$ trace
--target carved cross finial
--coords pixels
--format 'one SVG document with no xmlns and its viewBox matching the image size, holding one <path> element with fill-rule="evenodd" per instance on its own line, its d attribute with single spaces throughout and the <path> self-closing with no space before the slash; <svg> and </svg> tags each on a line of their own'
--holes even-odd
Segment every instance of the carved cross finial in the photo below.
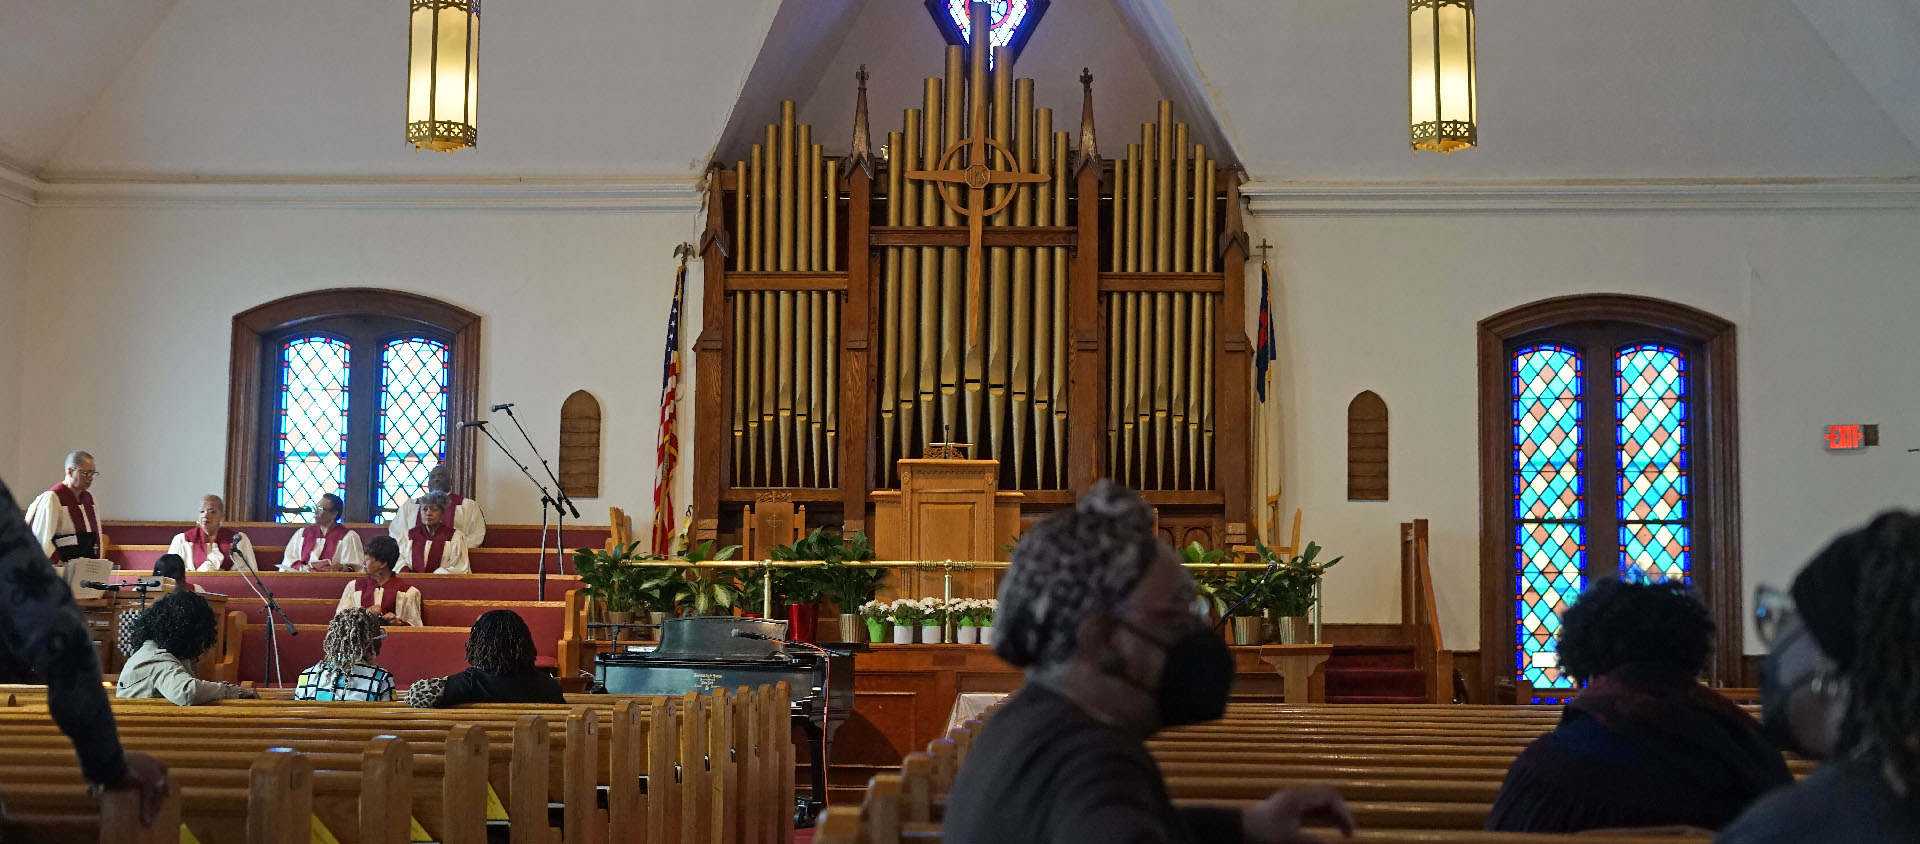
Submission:
<svg viewBox="0 0 1920 844">
<path fill-rule="evenodd" d="M 856 73 L 858 88 L 850 153 L 848 157 L 847 170 L 850 174 L 855 166 L 860 167 L 870 180 L 873 175 L 871 141 L 868 117 L 867 94 L 867 83 L 869 76 L 866 66 L 862 63 Z"/>
<path fill-rule="evenodd" d="M 1075 170 L 1076 177 L 1080 170 L 1099 163 L 1099 156 L 1097 148 L 1093 110 L 1093 101 L 1091 89 L 1093 78 L 1089 68 L 1083 68 L 1080 80 L 1083 86 L 1083 111 L 1081 120 L 1079 160 Z"/>
</svg>

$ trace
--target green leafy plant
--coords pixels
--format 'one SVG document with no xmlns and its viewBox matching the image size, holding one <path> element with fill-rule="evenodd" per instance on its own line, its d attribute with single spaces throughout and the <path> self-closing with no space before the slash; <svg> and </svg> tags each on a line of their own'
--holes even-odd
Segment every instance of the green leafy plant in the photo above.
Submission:
<svg viewBox="0 0 1920 844">
<path fill-rule="evenodd" d="M 629 545 L 610 549 L 577 548 L 574 559 L 575 570 L 582 582 L 583 591 L 598 599 L 609 613 L 625 613 L 657 603 L 662 572 L 672 572 L 671 568 L 641 565 L 644 561 L 661 560 L 660 555 L 639 551 L 640 543 L 636 542 Z"/>
<path fill-rule="evenodd" d="M 1202 569 L 1189 569 L 1195 579 L 1197 594 L 1206 600 L 1213 614 L 1217 616 L 1224 614 L 1233 601 L 1237 599 L 1237 594 L 1232 592 L 1233 574 L 1229 572 L 1213 571 Z M 1208 550 L 1197 542 L 1191 542 L 1179 550 L 1184 562 L 1190 566 L 1217 565 L 1224 562 L 1229 555 L 1228 551 L 1217 549 Z M 1233 593 L 1236 597 L 1226 597 Z"/>
<path fill-rule="evenodd" d="M 1323 562 L 1316 560 L 1323 548 L 1316 543 L 1308 542 L 1302 553 L 1290 558 L 1283 557 L 1256 539 L 1256 550 L 1262 562 L 1278 562 L 1273 576 L 1268 583 L 1262 601 L 1278 617 L 1301 617 L 1309 614 L 1315 602 L 1316 587 L 1320 584 L 1325 571 L 1343 560 L 1344 556 Z"/>
<path fill-rule="evenodd" d="M 786 561 L 820 561 L 822 566 L 805 568 L 783 568 L 775 570 L 776 592 L 790 604 L 811 604 L 831 595 L 844 613 L 874 598 L 885 578 L 884 569 L 852 567 L 844 563 L 873 560 L 874 553 L 866 536 L 858 532 L 846 535 L 821 526 L 791 545 L 777 546 L 769 552 L 772 559 Z"/>
<path fill-rule="evenodd" d="M 1268 591 L 1261 586 L 1262 571 L 1247 570 L 1228 573 L 1219 573 L 1214 579 L 1209 599 L 1215 603 L 1215 613 L 1226 614 L 1230 609 L 1234 617 L 1249 617 L 1259 615 L 1267 606 Z"/>
<path fill-rule="evenodd" d="M 725 615 L 740 603 L 742 592 L 740 584 L 741 571 L 730 568 L 704 568 L 692 565 L 680 567 L 658 567 L 662 574 L 657 581 L 658 599 L 667 609 L 655 610 L 670 612 L 676 608 L 683 609 L 694 615 Z M 732 545 L 716 550 L 714 541 L 708 540 L 686 549 L 681 560 L 688 563 L 729 561 L 742 546 Z"/>
</svg>

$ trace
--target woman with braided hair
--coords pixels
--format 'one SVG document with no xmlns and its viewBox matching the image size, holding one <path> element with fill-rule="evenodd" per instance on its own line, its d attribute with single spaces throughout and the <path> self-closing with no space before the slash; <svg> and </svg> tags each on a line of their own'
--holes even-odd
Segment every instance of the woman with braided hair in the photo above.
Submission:
<svg viewBox="0 0 1920 844">
<path fill-rule="evenodd" d="M 494 610 L 481 615 L 472 627 L 466 649 L 469 668 L 450 677 L 421 679 L 408 689 L 407 704 L 422 708 L 450 707 L 479 702 L 512 703 L 565 703 L 565 697 L 556 680 L 535 665 L 536 649 L 530 630 L 519 615 L 509 610 Z"/>
<path fill-rule="evenodd" d="M 1302 844 L 1320 840 L 1302 831 L 1303 822 L 1317 822 L 1351 832 L 1353 819 L 1338 794 L 1325 787 L 1281 791 L 1244 808 L 1174 807 L 1159 768 L 1143 743 L 1162 728 L 1216 719 L 1223 715 L 1235 667 L 1221 636 L 1196 612 L 1196 586 L 1172 549 L 1154 533 L 1152 509 L 1138 494 L 1110 481 L 1101 481 L 1069 508 L 1050 514 L 1021 538 L 1000 591 L 994 651 L 1010 664 L 1026 669 L 1026 684 L 985 727 L 950 791 L 942 834 L 946 844 L 995 844 L 1012 841 L 1052 844 L 1205 844 L 1235 842 Z"/>
<path fill-rule="evenodd" d="M 294 700 L 311 701 L 364 701 L 389 702 L 394 699 L 394 676 L 371 660 L 378 655 L 385 633 L 380 616 L 368 608 L 353 607 L 335 614 L 323 639 L 323 660 L 299 674 Z"/>
<path fill-rule="evenodd" d="M 1896 511 L 1880 515 L 1867 528 L 1840 537 L 1812 561 L 1792 584 L 1793 607 L 1782 634 L 1771 636 L 1763 696 L 1769 722 L 1783 721 L 1776 732 L 1789 742 L 1830 758 L 1817 772 L 1791 787 L 1769 794 L 1728 827 L 1719 840 L 1736 844 L 1850 842 L 1920 842 L 1920 515 Z M 1779 654 L 1803 643 L 1820 651 L 1816 671 L 1785 671 Z M 1838 730 L 1834 730 L 1821 706 L 1804 702 L 1809 697 L 1831 701 L 1840 713 Z"/>
</svg>

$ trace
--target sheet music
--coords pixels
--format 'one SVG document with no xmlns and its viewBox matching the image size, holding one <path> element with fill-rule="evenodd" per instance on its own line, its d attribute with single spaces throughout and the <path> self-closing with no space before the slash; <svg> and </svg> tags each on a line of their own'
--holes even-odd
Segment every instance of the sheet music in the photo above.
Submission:
<svg viewBox="0 0 1920 844">
<path fill-rule="evenodd" d="M 103 559 L 77 559 L 68 561 L 60 569 L 60 574 L 76 600 L 88 600 L 102 598 L 106 593 L 100 589 L 78 586 L 81 581 L 107 582 L 113 573 L 113 565 L 111 561 Z"/>
</svg>

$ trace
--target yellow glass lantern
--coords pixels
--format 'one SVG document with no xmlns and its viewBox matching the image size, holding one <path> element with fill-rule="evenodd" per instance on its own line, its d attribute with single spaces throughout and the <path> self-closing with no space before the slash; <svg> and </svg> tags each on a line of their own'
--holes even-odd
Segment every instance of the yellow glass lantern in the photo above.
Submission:
<svg viewBox="0 0 1920 844">
<path fill-rule="evenodd" d="M 474 146 L 477 140 L 477 54 L 480 24 L 480 0 L 411 0 L 410 20 L 407 137 L 414 147 L 448 152 Z"/>
<path fill-rule="evenodd" d="M 1477 146 L 1477 108 L 1474 0 L 1408 0 L 1410 21 L 1410 139 L 1413 149 L 1448 152 Z"/>
</svg>

